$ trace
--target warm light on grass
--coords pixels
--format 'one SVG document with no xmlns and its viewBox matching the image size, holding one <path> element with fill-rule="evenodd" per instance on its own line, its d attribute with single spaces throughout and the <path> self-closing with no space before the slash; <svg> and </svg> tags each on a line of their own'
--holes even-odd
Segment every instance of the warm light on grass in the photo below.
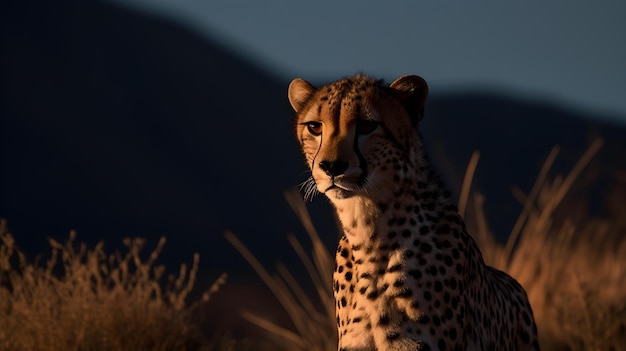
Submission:
<svg viewBox="0 0 626 351">
<path fill-rule="evenodd" d="M 234 348 L 218 346 L 206 338 L 196 324 L 191 320 L 194 305 L 187 305 L 186 300 L 195 282 L 198 266 L 199 255 L 195 254 L 192 266 L 181 265 L 178 276 L 164 277 L 164 267 L 155 263 L 165 243 L 164 237 L 146 260 L 142 260 L 141 253 L 146 241 L 139 239 L 125 239 L 126 252 L 108 255 L 104 252 L 102 242 L 90 249 L 84 244 L 76 244 L 74 231 L 65 245 L 50 239 L 52 250 L 47 261 L 43 264 L 31 263 L 17 248 L 13 237 L 7 230 L 5 220 L 0 223 L 0 350 L 23 351 L 113 350 L 117 351 L 230 350 Z M 226 280 L 223 275 L 201 299 L 205 300 Z M 164 278 L 167 286 L 162 288 Z"/>
<path fill-rule="evenodd" d="M 501 245 L 494 240 L 486 224 L 487 220 L 482 210 L 483 197 L 479 193 L 474 196 L 474 217 L 468 222 L 475 224 L 469 228 L 478 242 L 487 263 L 510 274 L 525 287 L 534 310 L 542 344 L 546 350 L 626 350 L 626 242 L 624 238 L 626 226 L 619 224 L 620 218 L 591 218 L 581 223 L 578 218 L 568 217 L 558 222 L 555 213 L 559 207 L 569 205 L 562 202 L 593 157 L 603 145 L 602 140 L 595 140 L 566 176 L 557 175 L 552 179 L 548 178 L 549 171 L 560 150 L 556 146 L 549 154 L 528 196 L 516 189 L 517 197 L 523 200 L 523 209 L 505 244 Z M 623 214 L 626 209 L 626 198 L 621 204 Z"/>
</svg>

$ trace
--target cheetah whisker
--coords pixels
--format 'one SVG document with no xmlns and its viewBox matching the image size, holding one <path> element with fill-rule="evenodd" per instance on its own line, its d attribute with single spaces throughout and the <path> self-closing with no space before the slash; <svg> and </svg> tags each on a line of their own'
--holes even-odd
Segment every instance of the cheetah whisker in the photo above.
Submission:
<svg viewBox="0 0 626 351">
<path fill-rule="evenodd" d="M 319 192 L 317 188 L 316 184 L 312 176 L 308 178 L 307 179 L 299 185 L 300 189 L 304 194 L 303 196 L 305 201 L 311 201 Z"/>
</svg>

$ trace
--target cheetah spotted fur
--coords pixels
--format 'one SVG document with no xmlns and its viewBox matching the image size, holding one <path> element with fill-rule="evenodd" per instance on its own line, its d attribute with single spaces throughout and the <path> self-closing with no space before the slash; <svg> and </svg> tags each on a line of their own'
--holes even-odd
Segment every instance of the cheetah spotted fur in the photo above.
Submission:
<svg viewBox="0 0 626 351">
<path fill-rule="evenodd" d="M 288 94 L 289 100 L 297 115 L 296 133 L 306 160 L 312 172 L 309 191 L 319 191 L 327 196 L 335 208 L 343 231 L 337 250 L 334 289 L 338 334 L 338 350 L 351 351 L 380 350 L 539 350 L 536 325 L 525 291 L 512 277 L 485 264 L 476 243 L 467 232 L 462 219 L 428 160 L 417 127 L 423 113 L 428 87 L 422 78 L 411 75 L 400 77 L 388 86 L 362 74 L 317 88 L 298 77 L 290 83 Z"/>
</svg>

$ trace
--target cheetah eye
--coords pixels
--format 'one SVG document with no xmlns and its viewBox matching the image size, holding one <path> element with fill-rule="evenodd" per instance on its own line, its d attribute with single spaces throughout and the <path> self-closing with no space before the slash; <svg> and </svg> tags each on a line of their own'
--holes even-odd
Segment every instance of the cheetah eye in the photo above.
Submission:
<svg viewBox="0 0 626 351">
<path fill-rule="evenodd" d="M 356 130 L 357 134 L 362 135 L 366 135 L 371 133 L 375 130 L 376 130 L 380 123 L 378 121 L 368 120 L 359 120 L 356 126 Z"/>
<path fill-rule="evenodd" d="M 322 131 L 322 123 L 318 122 L 307 122 L 306 125 L 308 130 L 312 135 L 317 136 L 321 135 Z"/>
</svg>

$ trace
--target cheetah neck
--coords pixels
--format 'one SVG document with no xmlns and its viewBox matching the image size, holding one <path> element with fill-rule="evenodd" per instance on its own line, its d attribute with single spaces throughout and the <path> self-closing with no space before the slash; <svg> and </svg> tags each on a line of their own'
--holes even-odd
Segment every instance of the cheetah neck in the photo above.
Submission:
<svg viewBox="0 0 626 351">
<path fill-rule="evenodd" d="M 444 188 L 438 176 L 430 166 L 425 155 L 419 154 L 416 162 L 410 163 L 420 167 L 410 167 L 403 180 L 398 186 L 379 193 L 375 196 L 360 195 L 333 201 L 344 233 L 354 248 L 365 248 L 364 252 L 370 252 L 391 249 L 404 246 L 403 240 L 409 240 L 416 235 L 424 235 L 435 231 L 440 218 L 451 216 L 459 219 L 456 207 L 450 201 L 449 194 Z"/>
</svg>

